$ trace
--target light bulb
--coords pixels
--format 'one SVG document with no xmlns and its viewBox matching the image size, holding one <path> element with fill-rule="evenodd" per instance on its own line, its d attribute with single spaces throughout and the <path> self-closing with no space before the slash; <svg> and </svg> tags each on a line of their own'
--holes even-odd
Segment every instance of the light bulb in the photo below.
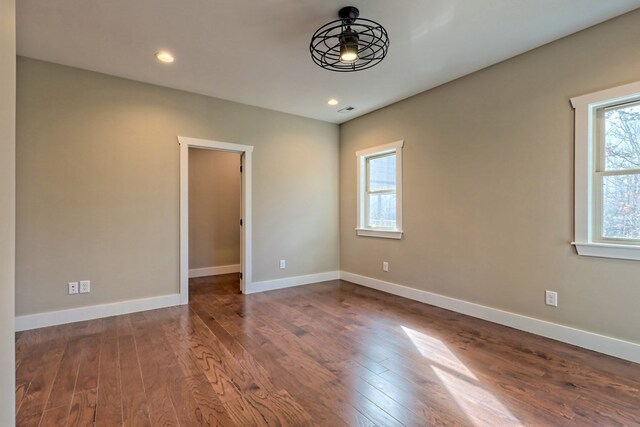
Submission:
<svg viewBox="0 0 640 427">
<path fill-rule="evenodd" d="M 358 46 L 359 38 L 357 32 L 350 29 L 352 28 L 347 28 L 340 36 L 340 61 L 344 63 L 351 63 L 355 62 L 358 58 Z"/>
<path fill-rule="evenodd" d="M 354 62 L 358 57 L 357 53 L 352 50 L 344 49 L 342 53 L 341 51 L 340 60 L 343 62 Z"/>
</svg>

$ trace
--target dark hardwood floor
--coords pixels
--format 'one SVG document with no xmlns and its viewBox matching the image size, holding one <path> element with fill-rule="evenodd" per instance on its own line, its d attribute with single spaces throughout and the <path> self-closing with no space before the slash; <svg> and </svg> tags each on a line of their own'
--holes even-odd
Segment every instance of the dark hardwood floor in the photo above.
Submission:
<svg viewBox="0 0 640 427">
<path fill-rule="evenodd" d="M 192 280 L 190 305 L 170 308 L 18 333 L 16 337 L 16 404 L 18 426 L 117 425 L 189 426 L 210 425 L 332 426 L 513 425 L 553 426 L 558 425 L 640 425 L 640 366 L 564 344 L 341 281 L 335 281 L 246 296 L 238 294 L 237 274 Z"/>
</svg>

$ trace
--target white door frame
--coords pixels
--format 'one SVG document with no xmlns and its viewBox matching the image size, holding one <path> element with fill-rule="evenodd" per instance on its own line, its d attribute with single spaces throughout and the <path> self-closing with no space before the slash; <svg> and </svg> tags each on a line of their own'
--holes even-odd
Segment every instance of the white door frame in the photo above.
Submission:
<svg viewBox="0 0 640 427">
<path fill-rule="evenodd" d="M 240 282 L 242 294 L 252 284 L 252 268 L 251 249 L 252 237 L 251 202 L 252 198 L 251 193 L 252 156 L 253 146 L 178 136 L 178 141 L 180 145 L 180 294 L 181 304 L 188 304 L 189 298 L 189 209 L 188 196 L 189 192 L 188 171 L 189 159 L 188 148 L 196 148 L 236 152 L 244 155 L 242 178 L 242 210 L 241 215 L 243 222 L 241 229 L 241 273 L 243 278 Z"/>
</svg>

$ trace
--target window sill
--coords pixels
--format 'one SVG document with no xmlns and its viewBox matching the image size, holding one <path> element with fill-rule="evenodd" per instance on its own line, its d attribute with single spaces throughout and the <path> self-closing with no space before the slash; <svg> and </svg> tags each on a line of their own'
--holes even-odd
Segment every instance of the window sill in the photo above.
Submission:
<svg viewBox="0 0 640 427">
<path fill-rule="evenodd" d="M 403 234 L 404 233 L 400 230 L 376 229 L 366 228 L 356 228 L 357 236 L 373 237 L 382 238 L 397 239 L 401 239 Z"/>
<path fill-rule="evenodd" d="M 640 260 L 640 246 L 636 245 L 613 244 L 603 243 L 572 242 L 571 244 L 575 246 L 579 255 L 584 256 L 611 258 L 633 260 Z"/>
</svg>

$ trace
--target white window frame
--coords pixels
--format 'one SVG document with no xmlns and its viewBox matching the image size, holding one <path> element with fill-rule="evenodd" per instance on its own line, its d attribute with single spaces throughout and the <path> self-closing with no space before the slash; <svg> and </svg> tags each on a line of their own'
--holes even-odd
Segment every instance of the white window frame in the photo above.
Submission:
<svg viewBox="0 0 640 427">
<path fill-rule="evenodd" d="M 574 245 L 579 255 L 634 260 L 640 260 L 640 243 L 632 241 L 621 241 L 620 239 L 602 240 L 598 238 L 597 230 L 600 213 L 600 197 L 596 193 L 599 188 L 598 182 L 602 174 L 598 172 L 597 164 L 599 147 L 597 135 L 598 129 L 596 115 L 599 109 L 640 99 L 640 81 L 621 86 L 571 98 L 571 103 L 575 111 L 575 227 Z"/>
<path fill-rule="evenodd" d="M 402 149 L 405 141 L 402 140 L 362 150 L 356 152 L 357 164 L 357 223 L 356 232 L 358 236 L 377 237 L 382 238 L 401 239 L 403 235 L 402 224 Z M 396 158 L 396 228 L 384 228 L 368 227 L 366 223 L 367 205 L 366 199 L 367 191 L 367 178 L 368 172 L 367 165 L 367 160 L 373 158 L 391 154 L 395 154 Z"/>
</svg>

